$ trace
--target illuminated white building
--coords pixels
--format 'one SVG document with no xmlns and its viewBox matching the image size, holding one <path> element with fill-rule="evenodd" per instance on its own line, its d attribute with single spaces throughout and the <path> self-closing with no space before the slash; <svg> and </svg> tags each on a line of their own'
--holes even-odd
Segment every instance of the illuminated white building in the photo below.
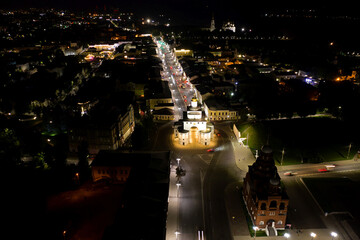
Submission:
<svg viewBox="0 0 360 240">
<path fill-rule="evenodd" d="M 186 145 L 190 143 L 199 143 L 205 145 L 209 145 L 211 140 L 213 139 L 214 130 L 214 126 L 209 122 L 207 120 L 203 111 L 201 107 L 198 103 L 198 101 L 195 97 L 191 99 L 191 104 L 188 108 L 186 112 L 184 112 L 184 118 L 174 124 L 174 135 L 176 140 L 182 145 Z"/>
<path fill-rule="evenodd" d="M 237 31 L 236 30 L 235 24 L 233 22 L 227 21 L 229 22 L 225 22 L 222 27 L 223 31 L 229 30 L 233 32 Z"/>
</svg>

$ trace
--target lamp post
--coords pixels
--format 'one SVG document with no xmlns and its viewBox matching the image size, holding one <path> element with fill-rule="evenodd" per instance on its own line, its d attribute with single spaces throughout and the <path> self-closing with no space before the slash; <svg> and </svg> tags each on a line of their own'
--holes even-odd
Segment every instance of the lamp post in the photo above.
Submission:
<svg viewBox="0 0 360 240">
<path fill-rule="evenodd" d="M 339 235 L 335 232 L 331 232 L 332 240 L 334 240 L 334 238 L 335 238 Z"/>
<path fill-rule="evenodd" d="M 315 233 L 312 232 L 310 233 L 311 239 L 312 240 L 317 236 Z"/>
<path fill-rule="evenodd" d="M 351 148 L 352 146 L 350 142 L 347 155 L 347 159 L 348 159 L 350 154 Z"/>
<path fill-rule="evenodd" d="M 176 182 L 177 190 L 177 197 L 179 197 L 179 187 L 181 186 L 181 182 L 179 181 Z"/>
<path fill-rule="evenodd" d="M 178 239 L 178 235 L 181 233 L 177 230 L 176 232 L 175 230 L 176 239 Z"/>
<path fill-rule="evenodd" d="M 284 236 L 285 238 L 289 238 L 290 236 L 290 234 L 289 233 L 285 233 Z"/>
<path fill-rule="evenodd" d="M 179 167 L 179 163 L 181 159 L 180 158 L 176 158 L 178 165 Z"/>
<path fill-rule="evenodd" d="M 282 151 L 281 166 L 283 164 L 284 152 L 284 147 Z"/>
<path fill-rule="evenodd" d="M 256 234 L 257 230 L 258 230 L 260 229 L 256 226 L 253 226 L 253 230 L 255 231 L 254 238 L 254 240 L 256 239 Z"/>
</svg>

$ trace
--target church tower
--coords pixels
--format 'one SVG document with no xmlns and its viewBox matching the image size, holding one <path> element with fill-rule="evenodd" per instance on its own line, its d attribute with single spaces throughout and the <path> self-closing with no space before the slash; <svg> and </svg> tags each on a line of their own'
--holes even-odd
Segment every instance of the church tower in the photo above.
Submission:
<svg viewBox="0 0 360 240">
<path fill-rule="evenodd" d="M 210 30 L 211 32 L 215 30 L 215 25 L 214 14 L 212 14 L 212 17 L 210 26 Z"/>
<path fill-rule="evenodd" d="M 272 149 L 266 145 L 261 148 L 260 155 L 249 169 L 244 180 L 243 195 L 248 212 L 254 225 L 255 226 L 262 230 L 267 230 L 267 234 L 270 236 L 275 236 L 277 231 L 285 229 L 289 200 L 288 196 L 280 181 L 281 180 L 274 162 Z"/>
</svg>

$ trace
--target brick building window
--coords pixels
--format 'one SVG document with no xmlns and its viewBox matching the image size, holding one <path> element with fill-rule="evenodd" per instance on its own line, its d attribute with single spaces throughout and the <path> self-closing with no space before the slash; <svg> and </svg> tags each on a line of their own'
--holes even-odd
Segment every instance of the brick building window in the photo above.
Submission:
<svg viewBox="0 0 360 240">
<path fill-rule="evenodd" d="M 260 207 L 261 210 L 266 210 L 266 203 L 262 203 Z"/>
<path fill-rule="evenodd" d="M 269 208 L 277 208 L 277 202 L 275 201 L 271 201 L 270 206 L 269 204 Z"/>
</svg>

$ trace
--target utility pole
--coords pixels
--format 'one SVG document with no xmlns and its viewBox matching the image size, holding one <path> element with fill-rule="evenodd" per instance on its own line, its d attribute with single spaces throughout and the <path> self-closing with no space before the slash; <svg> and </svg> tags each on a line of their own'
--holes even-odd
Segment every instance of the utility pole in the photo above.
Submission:
<svg viewBox="0 0 360 240">
<path fill-rule="evenodd" d="M 349 158 L 351 147 L 352 146 L 350 142 L 348 150 L 347 159 Z"/>
<path fill-rule="evenodd" d="M 281 160 L 281 165 L 283 165 L 284 152 L 284 148 L 283 147 Z"/>
</svg>

